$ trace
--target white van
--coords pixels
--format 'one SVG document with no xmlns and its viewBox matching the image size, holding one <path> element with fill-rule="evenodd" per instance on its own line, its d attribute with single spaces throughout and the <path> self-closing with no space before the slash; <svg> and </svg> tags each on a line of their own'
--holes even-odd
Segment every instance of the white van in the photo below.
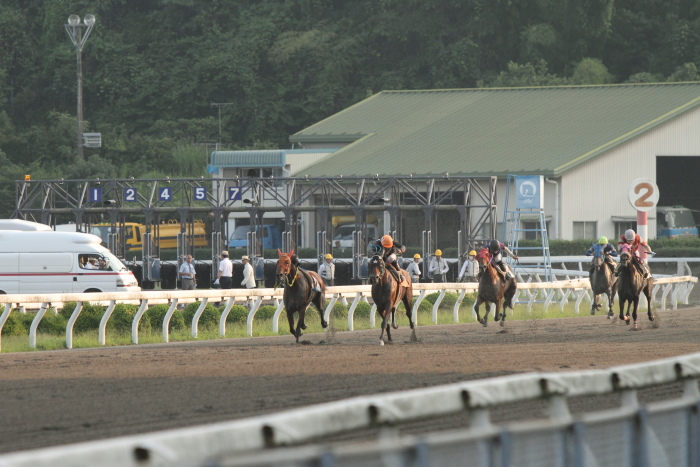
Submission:
<svg viewBox="0 0 700 467">
<path fill-rule="evenodd" d="M 46 231 L 39 227 L 35 230 L 1 230 L 13 228 L 5 221 L 0 221 L 0 294 L 29 293 L 66 293 L 134 291 L 141 290 L 133 273 L 115 256 L 108 250 L 102 246 L 100 237 L 84 233 Z"/>
</svg>

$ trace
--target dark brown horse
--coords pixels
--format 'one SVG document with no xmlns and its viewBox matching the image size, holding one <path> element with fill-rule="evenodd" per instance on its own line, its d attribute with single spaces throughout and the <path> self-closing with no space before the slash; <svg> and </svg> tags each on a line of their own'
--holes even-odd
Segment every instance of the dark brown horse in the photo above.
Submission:
<svg viewBox="0 0 700 467">
<path fill-rule="evenodd" d="M 623 245 L 620 254 L 620 262 L 618 284 L 618 292 L 620 312 L 619 318 L 630 325 L 630 307 L 632 307 L 633 328 L 637 330 L 637 311 L 639 303 L 639 297 L 642 292 L 647 299 L 648 307 L 648 317 L 650 321 L 654 321 L 652 294 L 653 282 L 653 277 L 645 279 L 635 264 L 630 251 L 627 245 Z M 627 307 L 627 311 L 625 315 L 625 307 Z"/>
<path fill-rule="evenodd" d="M 395 310 L 401 300 L 403 302 L 410 324 L 410 328 L 414 330 L 414 324 L 412 318 L 412 303 L 413 293 L 411 280 L 409 274 L 405 270 L 401 269 L 398 273 L 404 277 L 409 286 L 403 287 L 387 269 L 392 266 L 387 266 L 381 256 L 375 255 L 370 260 L 368 266 L 369 280 L 372 285 L 371 292 L 372 298 L 377 308 L 377 312 L 382 316 L 382 330 L 380 335 L 379 346 L 384 345 L 383 337 L 385 329 L 388 341 L 392 341 L 390 331 L 389 318 L 391 314 L 392 323 L 395 322 Z"/>
<path fill-rule="evenodd" d="M 589 276 L 592 291 L 593 293 L 593 300 L 591 306 L 591 315 L 594 315 L 602 306 L 599 302 L 599 295 L 606 294 L 608 298 L 608 320 L 614 316 L 613 304 L 615 296 L 617 292 L 617 279 L 613 274 L 610 267 L 606 262 L 604 257 L 604 253 L 596 251 L 592 263 L 593 272 Z"/>
<path fill-rule="evenodd" d="M 325 285 L 319 275 L 315 272 L 302 269 L 295 265 L 293 259 L 294 250 L 285 253 L 278 249 L 278 259 L 276 267 L 277 282 L 284 285 L 283 301 L 286 311 L 291 333 L 295 336 L 298 344 L 303 329 L 307 328 L 304 321 L 306 309 L 312 302 L 320 314 L 322 327 L 326 328 L 329 324 L 324 320 Z M 313 284 L 314 277 L 321 288 L 320 292 L 314 291 Z M 296 330 L 294 326 L 294 312 L 298 312 L 298 318 Z"/>
<path fill-rule="evenodd" d="M 515 278 L 505 280 L 501 274 L 491 262 L 492 257 L 487 248 L 482 248 L 478 253 L 476 257 L 480 268 L 480 277 L 477 298 L 474 304 L 474 310 L 478 320 L 485 328 L 487 325 L 487 319 L 491 304 L 495 304 L 495 312 L 494 321 L 500 321 L 500 326 L 504 326 L 506 315 L 506 310 L 509 306 L 513 310 L 513 305 L 512 300 L 518 287 Z M 485 312 L 483 320 L 479 317 L 479 307 L 483 302 L 485 305 Z M 503 311 L 501 314 L 501 301 L 502 300 Z"/>
</svg>

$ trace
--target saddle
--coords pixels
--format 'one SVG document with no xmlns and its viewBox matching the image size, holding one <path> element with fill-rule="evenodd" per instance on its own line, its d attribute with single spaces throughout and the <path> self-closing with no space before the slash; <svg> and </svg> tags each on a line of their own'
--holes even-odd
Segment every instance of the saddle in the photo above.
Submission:
<svg viewBox="0 0 700 467">
<path fill-rule="evenodd" d="M 394 278 L 401 286 L 406 287 L 409 285 L 406 281 L 404 276 L 400 274 L 400 272 L 395 269 L 394 268 L 394 267 L 387 264 L 386 269 L 391 273 Z"/>
</svg>

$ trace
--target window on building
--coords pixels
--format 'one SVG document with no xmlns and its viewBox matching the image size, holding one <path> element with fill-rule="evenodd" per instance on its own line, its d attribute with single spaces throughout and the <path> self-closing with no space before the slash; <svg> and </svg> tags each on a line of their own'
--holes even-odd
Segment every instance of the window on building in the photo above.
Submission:
<svg viewBox="0 0 700 467">
<path fill-rule="evenodd" d="M 621 222 L 615 222 L 615 234 L 616 238 L 618 238 L 623 235 L 626 230 L 631 229 L 635 230 L 637 228 L 636 223 L 636 221 L 625 221 Z"/>
<path fill-rule="evenodd" d="M 523 221 L 522 224 L 523 234 L 523 238 L 529 240 L 536 240 L 542 238 L 542 234 L 540 226 L 540 221 Z M 546 228 L 548 231 L 550 227 L 550 222 L 545 220 Z"/>
<path fill-rule="evenodd" d="M 593 221 L 584 221 L 582 222 L 573 222 L 573 240 L 586 239 L 597 239 L 597 222 Z"/>
</svg>

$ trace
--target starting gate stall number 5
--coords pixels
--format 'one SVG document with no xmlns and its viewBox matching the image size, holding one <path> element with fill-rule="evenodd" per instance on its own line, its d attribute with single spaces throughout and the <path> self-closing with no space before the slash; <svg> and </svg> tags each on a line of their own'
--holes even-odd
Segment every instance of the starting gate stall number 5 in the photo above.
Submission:
<svg viewBox="0 0 700 467">
<path fill-rule="evenodd" d="M 193 190 L 193 195 L 195 200 L 197 200 L 201 201 L 206 199 L 206 187 L 194 187 Z"/>
</svg>

